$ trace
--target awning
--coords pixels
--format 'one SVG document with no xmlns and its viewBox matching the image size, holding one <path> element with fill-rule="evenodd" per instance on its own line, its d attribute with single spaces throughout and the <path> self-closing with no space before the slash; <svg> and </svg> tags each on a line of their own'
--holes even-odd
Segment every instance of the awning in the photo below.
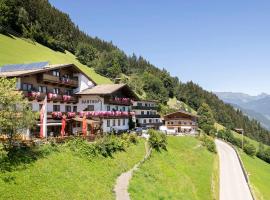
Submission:
<svg viewBox="0 0 270 200">
<path fill-rule="evenodd" d="M 98 124 L 101 122 L 99 121 L 90 119 L 86 119 L 87 124 L 91 124 L 94 123 Z M 74 121 L 82 122 L 83 120 L 83 118 L 77 117 L 73 118 Z"/>
</svg>

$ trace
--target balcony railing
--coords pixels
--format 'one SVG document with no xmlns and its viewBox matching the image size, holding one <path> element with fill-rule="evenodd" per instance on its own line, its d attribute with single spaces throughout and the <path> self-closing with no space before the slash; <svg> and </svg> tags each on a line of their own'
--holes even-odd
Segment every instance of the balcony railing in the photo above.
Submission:
<svg viewBox="0 0 270 200">
<path fill-rule="evenodd" d="M 47 100 L 50 101 L 58 102 L 72 103 L 76 103 L 78 102 L 78 98 L 74 96 L 68 95 L 64 95 L 56 94 L 49 92 L 50 93 L 45 93 L 33 91 L 22 91 L 24 96 L 28 98 L 31 101 L 35 100 L 39 101 L 43 101 L 47 95 Z"/>
<path fill-rule="evenodd" d="M 77 103 L 78 102 L 78 98 L 73 96 L 67 95 L 63 95 L 63 102 L 72 103 Z"/>
<path fill-rule="evenodd" d="M 74 112 L 50 112 L 52 113 L 47 113 L 54 119 L 62 119 L 65 114 L 66 118 L 71 119 L 76 117 L 76 113 Z"/>
<path fill-rule="evenodd" d="M 156 114 L 146 114 L 142 115 L 143 114 L 139 115 L 136 115 L 136 118 L 160 118 L 160 115 Z"/>
<path fill-rule="evenodd" d="M 108 104 L 120 105 L 124 105 L 128 106 L 132 105 L 132 100 L 128 98 L 110 98 L 106 99 L 105 97 L 105 102 L 103 103 Z"/>
<path fill-rule="evenodd" d="M 45 93 L 38 92 L 32 91 L 23 91 L 24 96 L 28 98 L 30 100 L 35 100 L 40 101 L 44 100 L 47 94 Z"/>
<path fill-rule="evenodd" d="M 80 112 L 79 116 L 82 118 L 82 117 L 86 116 L 86 118 L 98 117 L 103 118 L 120 118 L 133 116 L 136 114 L 133 112 L 117 111 L 89 111 L 85 112 Z"/>
<path fill-rule="evenodd" d="M 73 78 L 69 78 L 54 76 L 50 74 L 42 74 L 42 80 L 43 82 L 47 82 L 56 84 L 69 86 L 72 87 L 78 87 L 78 80 L 77 80 Z"/>
<path fill-rule="evenodd" d="M 48 93 L 47 98 L 48 96 L 48 101 L 63 101 L 63 99 L 62 95 L 58 94 L 50 93 Z"/>
<path fill-rule="evenodd" d="M 135 110 L 157 110 L 157 106 L 150 106 L 138 105 L 136 106 L 132 106 L 132 109 Z"/>
</svg>

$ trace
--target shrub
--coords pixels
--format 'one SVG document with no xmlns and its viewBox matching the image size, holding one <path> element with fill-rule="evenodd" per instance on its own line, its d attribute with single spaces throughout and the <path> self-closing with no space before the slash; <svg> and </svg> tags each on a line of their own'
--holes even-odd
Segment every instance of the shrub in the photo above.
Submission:
<svg viewBox="0 0 270 200">
<path fill-rule="evenodd" d="M 249 155 L 252 156 L 254 156 L 256 154 L 256 150 L 255 146 L 249 143 L 245 143 L 244 146 L 244 152 Z"/>
<path fill-rule="evenodd" d="M 216 146 L 214 141 L 213 138 L 205 135 L 204 135 L 199 139 L 201 139 L 203 146 L 204 146 L 211 152 L 215 153 L 217 152 L 216 150 Z"/>
<path fill-rule="evenodd" d="M 66 146 L 70 148 L 71 151 L 80 156 L 85 156 L 89 158 L 91 158 L 98 155 L 98 151 L 95 146 L 94 144 L 91 144 L 85 140 L 81 138 L 76 138 L 71 140 L 70 140 L 65 143 Z"/>
<path fill-rule="evenodd" d="M 130 133 L 126 133 L 122 134 L 121 138 L 127 142 L 128 143 L 137 144 L 138 142 L 138 136 L 136 134 L 132 133 L 128 134 Z"/>
<path fill-rule="evenodd" d="M 123 140 L 119 137 L 111 135 L 107 136 L 106 136 L 98 140 L 95 146 L 100 154 L 105 157 L 112 156 L 112 153 L 119 151 L 124 151 L 126 147 L 125 142 L 124 140 Z"/>
<path fill-rule="evenodd" d="M 163 133 L 162 132 L 151 129 L 148 132 L 150 136 L 149 139 L 149 145 L 154 149 L 158 151 L 162 150 L 160 149 L 166 150 L 167 142 L 167 136 Z"/>
<path fill-rule="evenodd" d="M 224 138 L 224 130 L 219 130 L 217 134 L 217 138 L 225 139 Z"/>
<path fill-rule="evenodd" d="M 2 160 L 6 158 L 8 153 L 5 149 L 3 144 L 1 142 L 0 144 L 0 160 Z"/>
<path fill-rule="evenodd" d="M 260 143 L 258 151 L 256 156 L 261 159 L 268 163 L 270 163 L 270 150 L 269 146 L 266 150 L 263 145 L 263 144 Z"/>
</svg>

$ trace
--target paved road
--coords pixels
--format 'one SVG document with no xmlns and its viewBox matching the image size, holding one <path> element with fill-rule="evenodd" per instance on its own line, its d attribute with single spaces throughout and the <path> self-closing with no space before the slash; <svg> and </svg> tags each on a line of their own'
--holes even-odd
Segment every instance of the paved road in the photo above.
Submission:
<svg viewBox="0 0 270 200">
<path fill-rule="evenodd" d="M 245 180 L 245 178 L 235 151 L 234 150 L 231 146 L 220 140 L 216 140 L 215 143 L 216 143 L 220 161 L 220 200 L 252 200 L 252 196 L 248 187 L 248 185 Z"/>
</svg>

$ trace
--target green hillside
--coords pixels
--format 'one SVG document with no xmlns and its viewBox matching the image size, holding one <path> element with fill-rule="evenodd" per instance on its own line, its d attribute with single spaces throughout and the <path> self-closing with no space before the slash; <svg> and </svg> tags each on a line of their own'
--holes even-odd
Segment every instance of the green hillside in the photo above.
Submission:
<svg viewBox="0 0 270 200">
<path fill-rule="evenodd" d="M 147 200 L 166 199 L 194 199 L 198 200 L 217 199 L 218 193 L 218 181 L 213 177 L 216 177 L 218 173 L 218 164 L 216 155 L 207 151 L 205 147 L 201 146 L 199 140 L 193 137 L 168 137 L 167 151 L 158 152 L 154 151 L 149 159 L 135 172 L 133 177 L 130 182 L 129 191 L 132 199 L 136 200 L 147 199 Z"/>
<path fill-rule="evenodd" d="M 251 157 L 239 150 L 241 158 L 248 173 L 251 184 L 252 189 L 255 194 L 257 200 L 265 200 L 269 199 L 270 195 L 269 185 L 270 181 L 270 175 L 269 177 L 270 171 L 270 164 L 267 163 L 256 157 Z"/>
<path fill-rule="evenodd" d="M 96 73 L 93 69 L 81 64 L 74 55 L 67 51 L 64 53 L 53 50 L 38 43 L 31 41 L 32 40 L 21 39 L 13 36 L 11 37 L 1 34 L 0 35 L 0 66 L 7 64 L 29 63 L 34 62 L 44 61 L 48 61 L 52 64 L 63 64 L 72 63 L 76 65 L 89 76 L 98 84 L 112 83 L 109 79 L 102 76 Z"/>
<path fill-rule="evenodd" d="M 57 145 L 57 149 L 52 151 L 49 145 L 43 147 L 47 154 L 44 158 L 40 158 L 29 164 L 22 164 L 9 171 L 2 171 L 2 167 L 0 164 L 0 199 L 16 199 L 24 200 L 35 199 L 46 200 L 50 199 L 55 200 L 71 199 L 76 200 L 85 200 L 89 199 L 106 200 L 111 200 L 115 199 L 113 189 L 117 177 L 122 173 L 128 170 L 142 159 L 145 152 L 144 143 L 141 139 L 137 145 L 131 145 L 124 151 L 116 153 L 111 157 L 106 158 L 97 156 L 90 159 L 86 156 L 79 156 L 65 146 Z M 80 149 L 80 153 L 84 150 Z"/>
</svg>

